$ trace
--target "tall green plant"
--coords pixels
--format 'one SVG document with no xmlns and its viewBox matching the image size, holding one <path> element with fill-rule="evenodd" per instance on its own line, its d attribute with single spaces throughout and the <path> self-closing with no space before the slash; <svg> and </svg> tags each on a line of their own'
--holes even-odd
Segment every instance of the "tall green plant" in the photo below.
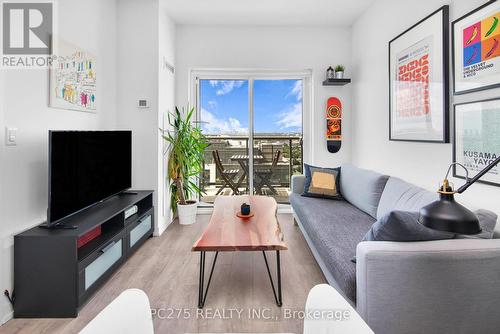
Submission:
<svg viewBox="0 0 500 334">
<path fill-rule="evenodd" d="M 209 145 L 207 140 L 201 130 L 192 120 L 196 108 L 191 108 L 188 110 L 182 109 L 182 113 L 177 106 L 175 112 L 168 114 L 168 119 L 171 129 L 167 131 L 163 130 L 162 137 L 168 144 L 167 152 L 168 156 L 168 177 L 170 181 L 171 201 L 174 213 L 177 208 L 177 204 L 184 205 L 188 202 L 186 200 L 196 194 L 200 195 L 204 192 L 198 187 L 197 182 L 200 174 L 203 170 L 204 151 Z"/>
</svg>

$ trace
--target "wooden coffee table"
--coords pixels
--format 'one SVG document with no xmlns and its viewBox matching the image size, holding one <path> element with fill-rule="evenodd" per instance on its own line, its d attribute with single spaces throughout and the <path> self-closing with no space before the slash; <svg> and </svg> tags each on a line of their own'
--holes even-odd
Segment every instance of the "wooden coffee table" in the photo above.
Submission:
<svg viewBox="0 0 500 334">
<path fill-rule="evenodd" d="M 262 251 L 277 306 L 282 306 L 280 251 L 288 249 L 283 240 L 283 236 L 276 216 L 277 212 L 277 204 L 274 198 L 262 196 L 221 196 L 216 198 L 212 215 L 208 225 L 199 239 L 193 244 L 192 251 L 200 251 L 200 267 L 198 307 L 203 309 L 219 252 L 236 251 Z M 266 251 L 275 251 L 277 267 L 277 291 L 276 291 L 266 255 Z M 215 252 L 206 288 L 204 283 L 205 273 L 205 262 L 206 252 Z M 244 219 L 240 218 L 236 215 L 240 210 L 241 204 L 245 202 L 250 204 L 253 217 Z"/>
</svg>

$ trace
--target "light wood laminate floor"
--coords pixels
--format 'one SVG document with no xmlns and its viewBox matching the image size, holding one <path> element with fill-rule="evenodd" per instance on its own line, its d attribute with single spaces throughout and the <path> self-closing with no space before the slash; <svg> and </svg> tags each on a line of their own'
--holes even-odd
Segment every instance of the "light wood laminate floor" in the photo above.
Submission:
<svg viewBox="0 0 500 334">
<path fill-rule="evenodd" d="M 289 214 L 279 214 L 279 219 L 289 250 L 281 252 L 282 262 L 283 308 L 276 307 L 263 257 L 261 252 L 227 252 L 219 254 L 212 282 L 208 294 L 203 314 L 197 313 L 199 266 L 199 253 L 190 252 L 191 247 L 208 223 L 210 215 L 199 215 L 196 224 L 189 226 L 182 226 L 175 222 L 161 236 L 149 239 L 111 278 L 90 300 L 81 310 L 78 317 L 74 319 L 13 319 L 0 327 L 0 333 L 76 333 L 81 329 L 100 311 L 126 288 L 138 288 L 144 290 L 149 297 L 153 309 L 159 310 L 159 316 L 154 317 L 155 333 L 237 333 L 241 332 L 270 333 L 302 333 L 302 320 L 296 317 L 288 318 L 292 311 L 303 310 L 308 292 L 314 285 L 326 282 L 307 245 L 298 227 L 293 224 L 293 217 Z M 275 270 L 275 254 L 271 251 L 268 255 L 271 270 Z M 207 266 L 211 265 L 213 253 L 207 253 Z M 177 310 L 182 310 L 178 317 Z"/>
</svg>

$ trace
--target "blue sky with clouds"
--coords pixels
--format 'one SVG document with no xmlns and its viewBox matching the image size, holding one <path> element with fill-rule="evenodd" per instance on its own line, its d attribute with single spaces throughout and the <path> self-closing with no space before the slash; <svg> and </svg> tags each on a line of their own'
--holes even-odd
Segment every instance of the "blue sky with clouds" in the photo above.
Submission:
<svg viewBox="0 0 500 334">
<path fill-rule="evenodd" d="M 237 134 L 244 135 L 248 134 L 249 122 L 248 97 L 248 81 L 242 80 L 201 80 L 200 85 L 201 112 L 202 128 L 206 134 Z M 254 133 L 297 133 L 302 131 L 302 80 L 254 80 Z"/>
</svg>

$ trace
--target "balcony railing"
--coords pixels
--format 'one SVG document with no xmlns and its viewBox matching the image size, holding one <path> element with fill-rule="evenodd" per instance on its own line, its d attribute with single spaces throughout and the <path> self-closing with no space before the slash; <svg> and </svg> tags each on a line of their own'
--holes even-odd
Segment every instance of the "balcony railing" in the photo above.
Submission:
<svg viewBox="0 0 500 334">
<path fill-rule="evenodd" d="M 253 139 L 254 170 L 253 174 L 254 184 L 254 194 L 260 194 L 274 197 L 279 203 L 289 203 L 289 196 L 291 176 L 295 174 L 302 174 L 303 158 L 302 135 L 272 135 L 256 135 Z M 238 194 L 249 194 L 249 172 L 248 168 L 249 136 L 227 136 L 221 135 L 219 136 L 208 136 L 210 145 L 205 152 L 205 162 L 204 171 L 200 182 L 202 189 L 205 193 L 200 199 L 206 203 L 212 203 L 216 196 L 223 195 L 228 196 Z M 220 165 L 216 160 L 213 153 L 215 150 L 218 154 Z M 279 150 L 279 159 L 275 158 Z"/>
</svg>

